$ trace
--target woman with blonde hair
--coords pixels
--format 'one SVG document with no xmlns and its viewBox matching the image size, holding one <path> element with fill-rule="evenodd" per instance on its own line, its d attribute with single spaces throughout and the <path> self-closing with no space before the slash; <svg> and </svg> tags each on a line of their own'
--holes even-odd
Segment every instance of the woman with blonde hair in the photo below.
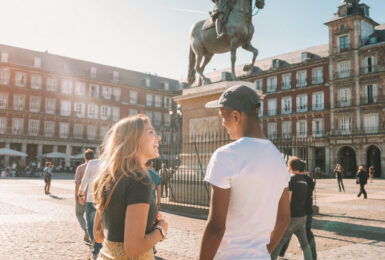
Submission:
<svg viewBox="0 0 385 260">
<path fill-rule="evenodd" d="M 363 166 L 359 166 L 356 176 L 360 186 L 360 191 L 357 197 L 360 197 L 362 193 L 363 195 L 364 193 L 364 199 L 367 199 L 367 194 L 364 187 L 367 183 L 368 176 Z"/>
<path fill-rule="evenodd" d="M 154 245 L 165 238 L 168 227 L 166 220 L 157 218 L 158 213 L 157 206 L 152 195 L 152 182 L 145 166 L 147 161 L 159 156 L 158 147 L 160 138 L 156 133 L 148 117 L 142 114 L 122 119 L 111 128 L 104 139 L 103 146 L 104 151 L 101 157 L 101 162 L 99 170 L 99 177 L 94 183 L 95 202 L 98 213 L 95 217 L 95 224 L 101 219 L 105 237 L 103 247 L 100 253 L 103 259 L 155 259 L 152 249 Z"/>
</svg>

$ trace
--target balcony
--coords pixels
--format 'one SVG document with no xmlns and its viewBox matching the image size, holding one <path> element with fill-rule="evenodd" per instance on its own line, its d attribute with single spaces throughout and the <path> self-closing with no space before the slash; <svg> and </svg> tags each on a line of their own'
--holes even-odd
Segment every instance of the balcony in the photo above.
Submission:
<svg viewBox="0 0 385 260">
<path fill-rule="evenodd" d="M 346 71 L 339 71 L 335 72 L 335 78 L 338 79 L 350 78 L 352 75 L 352 71 L 350 70 Z"/>
<path fill-rule="evenodd" d="M 321 77 L 312 77 L 312 83 L 313 85 L 322 84 L 323 82 L 323 78 Z"/>
<path fill-rule="evenodd" d="M 267 115 L 269 116 L 273 116 L 277 115 L 277 109 L 269 109 L 271 110 L 267 110 Z"/>
<path fill-rule="evenodd" d="M 307 82 L 306 79 L 304 80 L 297 80 L 296 83 L 296 87 L 303 87 L 307 86 Z"/>
<path fill-rule="evenodd" d="M 366 135 L 381 134 L 385 134 L 385 129 L 380 129 L 380 126 L 374 126 L 370 127 L 364 127 L 360 129 L 337 129 L 330 131 L 330 136 L 339 136 L 354 135 L 352 136 L 361 135 Z"/>
<path fill-rule="evenodd" d="M 351 98 L 347 99 L 341 99 L 337 100 L 336 106 L 337 108 L 348 107 L 352 106 L 353 102 Z"/>
<path fill-rule="evenodd" d="M 324 104 L 322 103 L 315 103 L 317 104 L 313 104 L 312 109 L 312 111 L 319 111 L 324 110 Z"/>
<path fill-rule="evenodd" d="M 312 136 L 315 137 L 323 137 L 324 135 L 324 131 L 322 130 L 313 130 L 312 132 Z"/>
<path fill-rule="evenodd" d="M 385 66 L 373 65 L 369 66 L 366 66 L 361 68 L 360 70 L 360 74 L 363 75 L 371 74 L 379 72 L 384 72 L 385 70 Z"/>
<path fill-rule="evenodd" d="M 297 131 L 296 134 L 297 137 L 306 137 L 307 135 L 307 131 Z"/>
<path fill-rule="evenodd" d="M 307 112 L 307 104 L 305 105 L 301 105 L 296 107 L 296 112 Z"/>
<path fill-rule="evenodd" d="M 290 89 L 291 87 L 291 81 L 287 82 L 283 81 L 281 83 L 281 89 Z"/>
<path fill-rule="evenodd" d="M 291 107 L 285 107 L 287 108 L 283 108 L 281 111 L 281 114 L 288 114 L 292 113 Z"/>
</svg>

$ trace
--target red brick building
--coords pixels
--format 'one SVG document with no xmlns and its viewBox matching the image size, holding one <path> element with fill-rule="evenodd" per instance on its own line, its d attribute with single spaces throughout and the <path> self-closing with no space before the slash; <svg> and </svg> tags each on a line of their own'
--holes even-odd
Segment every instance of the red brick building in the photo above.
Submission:
<svg viewBox="0 0 385 260">
<path fill-rule="evenodd" d="M 66 155 L 61 159 L 68 166 L 75 155 L 79 155 L 88 147 L 96 149 L 100 144 L 107 130 L 117 121 L 121 118 L 139 113 L 144 113 L 150 117 L 156 129 L 163 132 L 163 138 L 171 138 L 170 127 L 173 123 L 169 111 L 176 108 L 171 98 L 179 93 L 180 86 L 178 81 L 157 76 L 60 56 L 47 53 L 33 51 L 0 44 L 0 148 L 5 147 L 28 153 L 27 162 L 40 159 L 42 155 L 53 152 L 58 152 Z M 4 163 L 9 164 L 9 157 L 4 157 Z"/>
<path fill-rule="evenodd" d="M 343 2 L 338 8 L 337 14 L 325 25 L 329 27 L 329 44 L 322 45 L 258 61 L 253 71 L 247 74 L 242 71 L 242 66 L 236 67 L 237 75 L 240 79 L 255 82 L 256 88 L 262 90 L 265 95 L 261 112 L 261 121 L 266 137 L 275 138 L 279 136 L 292 137 L 311 137 L 315 147 L 310 147 L 308 153 L 310 160 L 309 170 L 313 170 L 317 166 L 331 175 L 336 163 L 341 163 L 347 176 L 353 176 L 359 164 L 368 167 L 373 164 L 377 170 L 375 176 L 385 178 L 385 24 L 380 25 L 371 19 L 369 15 L 369 7 L 365 4 L 356 4 L 350 5 Z M 228 70 L 211 74 L 212 81 L 223 80 L 227 79 Z"/>
</svg>

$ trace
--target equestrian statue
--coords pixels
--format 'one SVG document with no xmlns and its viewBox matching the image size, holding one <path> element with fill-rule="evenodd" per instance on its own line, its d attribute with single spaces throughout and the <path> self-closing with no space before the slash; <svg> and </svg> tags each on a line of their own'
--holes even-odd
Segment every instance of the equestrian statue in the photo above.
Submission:
<svg viewBox="0 0 385 260">
<path fill-rule="evenodd" d="M 195 81 L 197 72 L 199 76 L 199 86 L 203 84 L 209 84 L 210 80 L 202 74 L 205 68 L 215 53 L 222 53 L 231 52 L 231 72 L 232 80 L 237 80 L 235 72 L 236 51 L 239 46 L 253 53 L 252 62 L 244 66 L 244 71 L 248 71 L 253 69 L 256 58 L 258 54 L 258 50 L 251 45 L 251 41 L 254 31 L 254 27 L 252 23 L 252 18 L 254 10 L 253 4 L 253 0 L 212 0 L 215 4 L 210 18 L 198 22 L 193 25 L 190 32 L 190 49 L 189 60 L 188 83 L 191 86 Z M 255 7 L 259 9 L 263 9 L 265 2 L 264 0 L 255 0 Z"/>
</svg>

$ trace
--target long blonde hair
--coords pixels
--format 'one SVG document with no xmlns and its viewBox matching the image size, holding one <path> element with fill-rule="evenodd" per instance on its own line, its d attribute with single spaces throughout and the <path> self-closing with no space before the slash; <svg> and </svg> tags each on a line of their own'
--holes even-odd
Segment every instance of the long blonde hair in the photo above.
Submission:
<svg viewBox="0 0 385 260">
<path fill-rule="evenodd" d="M 106 193 L 112 188 L 111 186 L 112 182 L 117 180 L 121 174 L 132 177 L 135 181 L 142 181 L 147 172 L 140 163 L 139 156 L 141 153 L 141 147 L 140 143 L 144 130 L 145 123 L 151 123 L 147 115 L 139 114 L 138 115 L 122 119 L 113 126 L 107 133 L 105 137 L 101 148 L 103 152 L 100 157 L 100 161 L 98 173 L 100 175 L 93 185 L 95 203 L 98 210 L 101 210 L 104 206 L 106 199 Z"/>
</svg>

